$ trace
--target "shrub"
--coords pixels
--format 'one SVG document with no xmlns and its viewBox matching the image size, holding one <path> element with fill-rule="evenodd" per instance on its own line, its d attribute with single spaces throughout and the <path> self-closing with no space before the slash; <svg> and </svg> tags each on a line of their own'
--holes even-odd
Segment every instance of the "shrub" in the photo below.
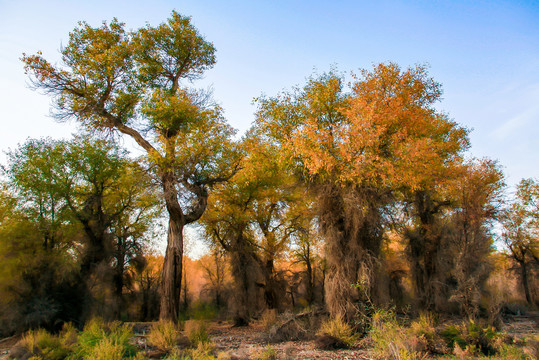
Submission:
<svg viewBox="0 0 539 360">
<path fill-rule="evenodd" d="M 268 309 L 263 312 L 263 313 L 259 321 L 261 326 L 269 333 L 270 329 L 278 323 L 278 317 L 276 309 Z"/>
<path fill-rule="evenodd" d="M 180 350 L 178 349 L 174 349 L 162 360 L 192 360 L 191 357 L 186 354 Z"/>
<path fill-rule="evenodd" d="M 99 347 L 108 353 L 111 359 L 115 357 L 121 347 L 122 351 L 122 357 L 129 358 L 136 356 L 136 347 L 129 342 L 133 335 L 132 330 L 128 325 L 119 322 L 105 323 L 101 318 L 94 318 L 88 322 L 79 336 L 77 345 L 73 354 L 70 358 L 71 360 L 82 359 L 93 359 L 96 354 L 94 348 Z M 104 359 L 109 359 L 105 357 Z"/>
<path fill-rule="evenodd" d="M 525 344 L 526 344 L 525 348 L 525 352 L 533 359 L 539 359 L 539 335 L 534 335 L 527 338 L 526 339 Z"/>
<path fill-rule="evenodd" d="M 78 341 L 78 330 L 74 327 L 72 323 L 65 323 L 63 326 L 62 330 L 59 334 L 62 342 L 65 347 L 70 349 L 71 351 L 75 347 Z"/>
<path fill-rule="evenodd" d="M 180 334 L 178 326 L 171 321 L 160 321 L 151 326 L 149 334 L 147 338 L 148 344 L 166 352 L 169 352 L 177 345 Z"/>
<path fill-rule="evenodd" d="M 268 345 L 265 349 L 263 349 L 256 351 L 252 354 L 251 355 L 253 360 L 276 360 L 277 358 L 277 352 L 274 347 Z"/>
<path fill-rule="evenodd" d="M 22 337 L 21 345 L 36 357 L 44 358 L 50 360 L 60 360 L 66 358 L 69 353 L 69 348 L 65 346 L 60 337 L 52 335 L 43 329 L 28 332 Z"/>
<path fill-rule="evenodd" d="M 91 349 L 85 359 L 100 360 L 120 360 L 124 358 L 125 350 L 124 346 L 114 341 L 114 339 L 108 337 L 104 337 L 93 347 Z"/>
<path fill-rule="evenodd" d="M 500 335 L 493 327 L 488 326 L 484 328 L 479 324 L 472 320 L 470 320 L 459 325 L 448 325 L 441 331 L 441 335 L 446 341 L 448 346 L 453 349 L 454 352 L 460 353 L 460 351 L 464 351 L 466 356 L 474 356 L 480 353 L 488 356 L 496 354 L 496 347 L 495 345 Z"/>
<path fill-rule="evenodd" d="M 176 348 L 171 351 L 168 356 L 162 360 L 215 360 L 216 358 L 213 354 L 215 347 L 214 343 L 208 342 L 203 343 L 199 343 L 196 348 L 185 351 Z"/>
<path fill-rule="evenodd" d="M 408 359 L 410 360 L 426 358 L 427 354 L 419 349 L 427 348 L 425 335 L 431 333 L 431 318 L 426 316 L 417 320 L 411 328 L 407 329 L 400 325 L 394 311 L 379 309 L 374 312 L 371 321 L 371 327 L 368 338 L 372 345 L 375 356 L 382 359 Z"/>
<path fill-rule="evenodd" d="M 437 321 L 433 315 L 429 313 L 422 313 L 420 317 L 412 322 L 407 330 L 409 345 L 410 343 L 410 350 L 414 352 L 436 354 L 445 354 L 449 352 L 449 349 L 436 330 Z"/>
<path fill-rule="evenodd" d="M 189 312 L 192 319 L 199 320 L 212 320 L 216 318 L 219 312 L 218 308 L 213 304 L 208 302 L 196 301 Z"/>
<path fill-rule="evenodd" d="M 209 360 L 216 359 L 214 355 L 213 354 L 215 350 L 215 344 L 210 341 L 205 341 L 207 342 L 202 342 L 198 343 L 197 347 L 188 351 L 189 356 L 190 355 L 191 360 Z"/>
<path fill-rule="evenodd" d="M 207 343 L 211 341 L 206 327 L 205 322 L 198 320 L 188 320 L 185 324 L 185 333 L 189 340 L 192 346 L 196 348 L 201 343 Z"/>
<path fill-rule="evenodd" d="M 322 324 L 318 334 L 321 336 L 328 336 L 337 339 L 346 347 L 353 347 L 356 342 L 358 337 L 357 334 L 354 334 L 353 329 L 340 317 L 336 317 L 338 318 L 331 319 L 324 322 Z"/>
</svg>

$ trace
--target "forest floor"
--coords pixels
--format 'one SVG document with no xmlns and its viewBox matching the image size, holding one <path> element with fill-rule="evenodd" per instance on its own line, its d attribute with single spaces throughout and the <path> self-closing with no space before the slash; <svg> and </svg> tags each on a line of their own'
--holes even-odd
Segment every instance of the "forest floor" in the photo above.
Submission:
<svg viewBox="0 0 539 360">
<path fill-rule="evenodd" d="M 329 360 L 362 359 L 373 359 L 373 354 L 369 349 L 324 350 L 317 349 L 314 340 L 276 342 L 270 343 L 262 326 L 256 323 L 245 327 L 233 327 L 229 322 L 212 322 L 209 327 L 209 334 L 216 347 L 216 352 L 226 352 L 229 359 L 244 360 L 256 358 L 263 352 L 272 349 L 276 354 L 276 359 L 325 359 Z M 512 316 L 506 319 L 502 331 L 516 338 L 522 338 L 528 335 L 539 333 L 539 312 L 531 312 L 524 316 Z M 20 335 L 0 340 L 0 360 L 8 359 L 11 348 L 20 340 Z M 145 347 L 145 333 L 152 323 L 136 323 L 135 327 L 136 337 L 141 348 Z"/>
<path fill-rule="evenodd" d="M 227 352 L 232 359 L 248 359 L 252 358 L 254 354 L 259 354 L 264 351 L 271 348 L 275 350 L 278 359 L 337 359 L 341 360 L 348 359 L 372 359 L 368 350 L 353 349 L 339 350 L 320 350 L 316 348 L 314 340 L 304 341 L 290 341 L 274 343 L 268 342 L 266 333 L 262 327 L 256 324 L 245 327 L 232 327 L 228 324 L 214 324 L 210 331 L 210 335 L 218 350 Z"/>
</svg>

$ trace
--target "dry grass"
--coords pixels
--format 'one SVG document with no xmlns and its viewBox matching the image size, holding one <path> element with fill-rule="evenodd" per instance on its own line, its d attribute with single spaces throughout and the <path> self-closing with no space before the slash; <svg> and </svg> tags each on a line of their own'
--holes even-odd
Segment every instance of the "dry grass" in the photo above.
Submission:
<svg viewBox="0 0 539 360">
<path fill-rule="evenodd" d="M 358 334 L 355 334 L 351 326 L 346 323 L 342 317 L 337 317 L 323 322 L 318 333 L 319 336 L 328 336 L 337 340 L 342 343 L 344 347 L 349 348 L 355 346 L 358 338 Z"/>
<path fill-rule="evenodd" d="M 262 315 L 259 321 L 259 324 L 263 327 L 266 332 L 269 332 L 273 326 L 277 325 L 279 320 L 278 316 L 277 311 L 276 309 L 266 309 Z"/>
<path fill-rule="evenodd" d="M 197 347 L 201 344 L 210 343 L 211 341 L 207 329 L 206 322 L 199 320 L 189 320 L 185 322 L 185 333 L 190 342 L 193 347 Z"/>
<path fill-rule="evenodd" d="M 180 334 L 178 326 L 171 321 L 159 321 L 152 326 L 149 333 L 147 338 L 148 344 L 165 352 L 169 352 L 177 345 Z"/>
</svg>

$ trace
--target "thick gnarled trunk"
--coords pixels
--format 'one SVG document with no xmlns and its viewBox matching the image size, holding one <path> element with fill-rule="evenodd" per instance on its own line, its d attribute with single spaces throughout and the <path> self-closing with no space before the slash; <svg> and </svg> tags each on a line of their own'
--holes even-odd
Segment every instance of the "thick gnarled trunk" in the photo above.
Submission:
<svg viewBox="0 0 539 360">
<path fill-rule="evenodd" d="M 172 176 L 164 176 L 162 181 L 166 205 L 169 216 L 167 246 L 162 272 L 161 285 L 160 319 L 177 322 L 179 314 L 182 273 L 183 241 L 183 228 L 185 224 L 185 218 L 179 204 L 173 178 Z"/>
<path fill-rule="evenodd" d="M 169 320 L 177 322 L 179 314 L 182 273 L 183 241 L 183 230 L 184 224 L 182 218 L 175 217 L 170 214 L 168 229 L 168 241 L 163 268 L 161 282 L 160 320 Z"/>
<path fill-rule="evenodd" d="M 183 243 L 183 230 L 184 226 L 198 220 L 202 215 L 205 210 L 207 203 L 207 193 L 203 186 L 195 185 L 184 182 L 183 185 L 196 196 L 196 200 L 189 211 L 185 215 L 180 205 L 176 185 L 177 181 L 172 173 L 167 172 L 162 175 L 162 184 L 167 211 L 169 215 L 167 246 L 161 280 L 160 319 L 178 322 L 179 318 L 182 275 Z"/>
</svg>

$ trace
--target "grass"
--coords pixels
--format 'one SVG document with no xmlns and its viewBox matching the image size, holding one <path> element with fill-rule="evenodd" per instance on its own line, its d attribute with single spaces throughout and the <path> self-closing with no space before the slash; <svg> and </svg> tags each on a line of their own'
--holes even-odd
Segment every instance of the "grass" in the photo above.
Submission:
<svg viewBox="0 0 539 360">
<path fill-rule="evenodd" d="M 106 323 L 101 318 L 94 318 L 88 322 L 78 337 L 78 341 L 76 345 L 73 353 L 69 356 L 69 360 L 78 360 L 93 359 L 100 354 L 99 351 L 103 352 L 101 360 L 114 359 L 121 353 L 121 358 L 132 358 L 136 356 L 137 348 L 129 342 L 133 335 L 131 328 L 127 325 L 118 322 Z"/>
<path fill-rule="evenodd" d="M 159 321 L 152 326 L 148 335 L 147 340 L 148 344 L 154 347 L 169 353 L 176 345 L 178 341 L 180 334 L 178 326 L 171 321 Z"/>
<path fill-rule="evenodd" d="M 358 338 L 358 335 L 354 333 L 352 327 L 345 322 L 341 317 L 336 317 L 338 318 L 330 319 L 322 323 L 318 335 L 325 335 L 337 339 L 347 347 L 349 348 L 355 346 Z"/>
<path fill-rule="evenodd" d="M 273 347 L 269 345 L 263 349 L 256 351 L 251 354 L 251 358 L 254 360 L 276 360 L 277 358 L 277 352 L 274 347 Z"/>
<path fill-rule="evenodd" d="M 24 347 L 35 357 L 51 360 L 61 360 L 66 358 L 70 351 L 70 347 L 66 346 L 63 340 L 60 336 L 56 336 L 49 333 L 43 329 L 37 329 L 39 330 L 30 331 L 24 335 L 21 344 Z"/>
<path fill-rule="evenodd" d="M 200 320 L 189 320 L 185 322 L 184 331 L 192 346 L 192 347 L 196 348 L 201 344 L 212 342 L 207 331 L 207 327 L 205 322 Z"/>
</svg>

